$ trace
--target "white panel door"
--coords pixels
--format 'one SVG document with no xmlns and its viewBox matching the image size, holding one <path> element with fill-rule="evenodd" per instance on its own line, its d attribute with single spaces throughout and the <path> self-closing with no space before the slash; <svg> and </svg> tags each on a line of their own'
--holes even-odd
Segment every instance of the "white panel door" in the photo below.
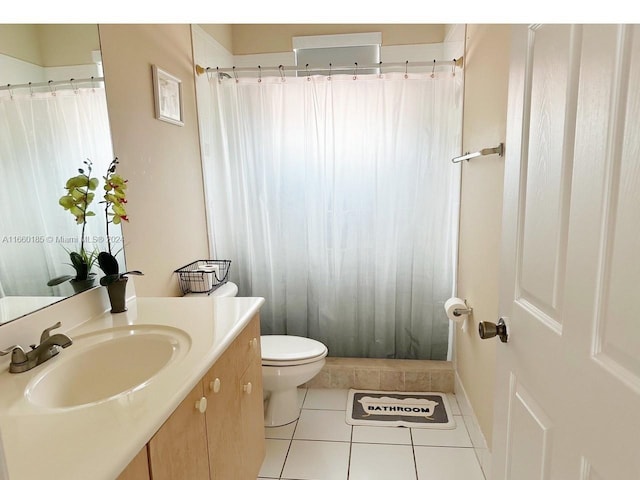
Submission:
<svg viewBox="0 0 640 480">
<path fill-rule="evenodd" d="M 640 480 L 640 309 L 637 304 L 640 287 L 640 26 L 609 25 L 538 25 L 514 27 L 510 76 L 506 152 L 500 311 L 507 319 L 509 341 L 498 346 L 492 473 L 495 480 Z"/>
</svg>

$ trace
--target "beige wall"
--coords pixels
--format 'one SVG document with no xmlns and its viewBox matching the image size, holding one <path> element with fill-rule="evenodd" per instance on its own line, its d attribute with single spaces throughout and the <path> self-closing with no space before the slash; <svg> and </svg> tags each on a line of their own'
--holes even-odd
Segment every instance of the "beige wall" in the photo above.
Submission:
<svg viewBox="0 0 640 480">
<path fill-rule="evenodd" d="M 38 38 L 38 28 L 36 25 L 24 24 L 0 24 L 0 54 L 4 54 L 14 58 L 20 59 L 36 65 L 42 65 L 43 61 Z"/>
<path fill-rule="evenodd" d="M 471 326 L 463 333 L 459 327 L 456 333 L 456 365 L 458 374 L 468 396 L 486 440 L 490 448 L 492 436 L 495 353 L 498 339 L 480 340 L 477 331 L 478 321 L 497 321 L 498 313 L 499 270 L 504 163 L 502 157 L 488 155 L 463 164 L 461 203 L 458 296 L 467 300 L 474 309 Z M 463 140 L 463 151 L 476 151 L 486 147 L 493 147 L 505 141 L 509 58 L 510 27 L 505 25 L 468 25 L 465 58 L 465 86 Z"/>
<path fill-rule="evenodd" d="M 444 41 L 445 31 L 445 24 L 423 24 L 419 25 L 407 24 L 247 24 L 234 24 L 232 28 L 233 40 L 233 48 L 232 53 L 235 55 L 286 52 L 292 50 L 291 36 L 321 35 L 372 32 L 382 32 L 383 45 L 400 45 L 438 43 Z"/>
<path fill-rule="evenodd" d="M 46 24 L 38 26 L 40 46 L 42 53 L 43 62 L 42 66 L 49 67 L 88 64 L 94 63 L 91 54 L 91 50 L 100 50 L 100 44 L 97 26 L 96 24 Z"/>
<path fill-rule="evenodd" d="M 87 64 L 92 64 L 91 50 L 100 50 L 100 43 L 96 24 L 42 24 L 38 25 L 24 24 L 2 24 L 0 28 L 0 53 L 43 67 L 64 66 Z"/>
<path fill-rule="evenodd" d="M 233 26 L 229 24 L 198 24 L 201 28 L 219 43 L 229 52 L 233 52 L 232 36 L 232 32 Z"/>
<path fill-rule="evenodd" d="M 178 283 L 173 271 L 191 261 L 208 257 L 208 244 L 196 109 L 190 25 L 99 25 L 106 82 L 107 99 L 115 154 L 122 161 L 118 171 L 129 180 L 128 199 L 129 224 L 123 224 L 127 268 L 143 270 L 145 277 L 134 277 L 138 296 L 171 296 L 179 294 Z M 153 63 L 182 80 L 185 125 L 181 127 L 155 119 L 152 80 L 152 67 Z"/>
</svg>

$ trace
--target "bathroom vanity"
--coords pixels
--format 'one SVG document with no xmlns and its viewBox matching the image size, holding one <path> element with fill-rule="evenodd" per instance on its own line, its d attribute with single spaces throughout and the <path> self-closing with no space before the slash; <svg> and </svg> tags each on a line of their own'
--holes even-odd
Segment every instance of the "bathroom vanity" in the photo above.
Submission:
<svg viewBox="0 0 640 480">
<path fill-rule="evenodd" d="M 120 476 L 118 480 L 141 479 L 168 480 L 181 478 L 198 479 L 251 479 L 257 477 L 265 454 L 264 439 L 259 317 L 256 315 L 198 383 Z"/>
<path fill-rule="evenodd" d="M 0 367 L 0 428 L 11 480 L 46 478 L 123 480 L 166 479 L 248 479 L 257 477 L 265 452 L 264 436 L 259 314 L 263 298 L 137 298 L 128 303 L 128 311 L 120 314 L 102 313 L 67 330 L 64 315 L 54 313 L 47 321 L 61 321 L 64 332 L 74 343 L 52 359 L 27 372 L 12 375 L 8 371 L 9 360 L 3 357 Z"/>
</svg>

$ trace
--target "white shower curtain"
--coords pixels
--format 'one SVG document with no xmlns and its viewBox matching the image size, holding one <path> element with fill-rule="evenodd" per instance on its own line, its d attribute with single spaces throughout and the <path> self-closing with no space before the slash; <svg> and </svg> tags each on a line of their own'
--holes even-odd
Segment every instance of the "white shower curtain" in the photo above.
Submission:
<svg viewBox="0 0 640 480">
<path fill-rule="evenodd" d="M 65 211 L 58 203 L 58 199 L 65 194 L 64 186 L 69 177 L 76 175 L 86 159 L 93 161 L 93 175 L 101 180 L 113 156 L 104 88 L 97 87 L 60 90 L 54 93 L 30 93 L 24 89 L 13 92 L 6 90 L 0 92 L 0 176 L 2 183 L 0 190 L 0 209 L 2 229 L 0 233 L 0 283 L 3 295 L 68 295 L 74 293 L 68 281 L 56 287 L 47 287 L 47 281 L 54 277 L 74 272 L 65 248 L 78 251 L 81 228 L 70 213 Z M 97 216 L 89 218 L 84 235 L 90 240 L 84 247 L 88 250 L 105 245 L 99 241 L 105 234 L 103 207 L 99 203 L 101 192 L 97 191 L 92 207 Z"/>
<path fill-rule="evenodd" d="M 239 284 L 240 294 L 267 298 L 261 315 L 262 333 L 302 335 L 325 342 L 331 356 L 438 359 L 447 358 L 449 324 L 442 305 L 452 294 L 456 252 L 460 170 L 449 161 L 461 151 L 461 78 L 448 71 L 431 74 L 346 75 L 250 79 L 210 81 L 210 101 L 202 116 L 212 119 L 208 132 L 203 132 L 205 181 L 213 256 L 232 260 L 231 278 Z"/>
</svg>

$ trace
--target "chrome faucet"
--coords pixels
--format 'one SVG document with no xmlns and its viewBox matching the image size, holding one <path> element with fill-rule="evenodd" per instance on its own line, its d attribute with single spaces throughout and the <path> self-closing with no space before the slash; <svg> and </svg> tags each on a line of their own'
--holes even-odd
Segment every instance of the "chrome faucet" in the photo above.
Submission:
<svg viewBox="0 0 640 480">
<path fill-rule="evenodd" d="M 44 330 L 41 335 L 39 345 L 31 344 L 31 350 L 26 353 L 20 345 L 15 345 L 0 351 L 0 356 L 6 355 L 11 353 L 11 361 L 9 369 L 9 373 L 19 373 L 27 371 L 45 362 L 60 352 L 60 347 L 66 348 L 72 344 L 72 340 L 68 336 L 58 333 L 50 336 L 51 330 L 61 327 L 61 322 L 57 322 L 56 324 Z"/>
</svg>

